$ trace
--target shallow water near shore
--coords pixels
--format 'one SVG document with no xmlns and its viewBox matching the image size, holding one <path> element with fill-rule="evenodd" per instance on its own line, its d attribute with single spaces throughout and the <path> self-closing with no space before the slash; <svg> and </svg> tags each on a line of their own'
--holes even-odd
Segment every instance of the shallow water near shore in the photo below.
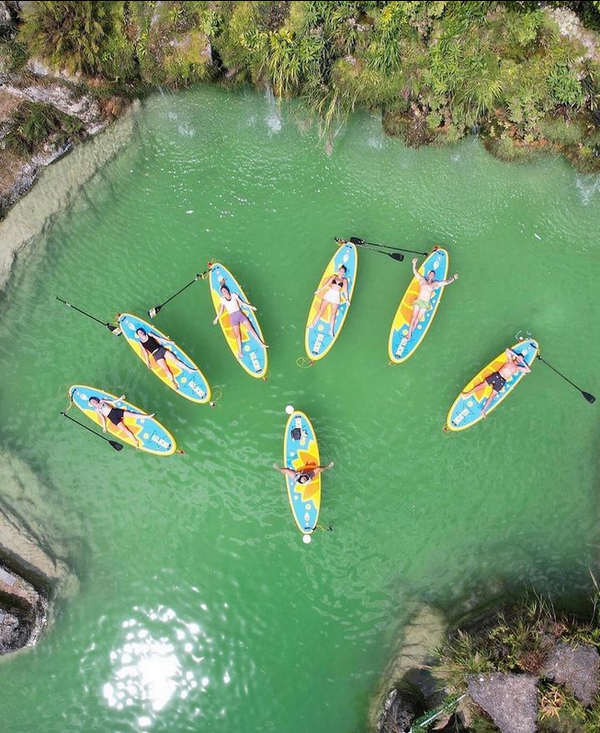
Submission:
<svg viewBox="0 0 600 733">
<path fill-rule="evenodd" d="M 522 168 L 496 162 L 475 139 L 450 149 L 409 150 L 382 134 L 380 120 L 366 114 L 353 116 L 328 157 L 314 130 L 299 129 L 299 108 L 256 95 L 203 87 L 175 95 L 154 95 L 137 111 L 133 141 L 84 188 L 71 209 L 55 221 L 17 269 L 2 310 L 0 441 L 40 467 L 59 494 L 56 507 L 68 507 L 86 527 L 87 549 L 79 554 L 81 523 L 73 551 L 81 592 L 58 609 L 57 620 L 38 647 L 2 665 L 0 708 L 10 733 L 90 731 L 355 732 L 363 730 L 369 701 L 399 632 L 417 602 L 430 601 L 453 615 L 466 594 L 484 601 L 487 593 L 527 587 L 557 595 L 587 592 L 598 557 L 598 403 L 593 407 L 540 363 L 498 410 L 472 430 L 450 436 L 441 433 L 447 410 L 463 385 L 522 330 L 538 338 L 544 356 L 586 389 L 600 396 L 598 318 L 600 179 L 580 176 L 561 160 L 545 159 Z M 246 289 L 271 348 L 269 381 L 252 380 L 236 363 L 217 327 L 206 283 L 198 282 L 159 314 L 155 323 L 189 353 L 224 394 L 215 410 L 185 402 L 146 371 L 125 342 L 55 302 L 56 294 L 107 319 L 124 310 L 142 315 L 192 278 L 213 257 L 225 263 Z M 308 370 L 297 367 L 311 295 L 334 248 L 333 236 L 353 236 L 421 250 L 444 244 L 460 280 L 446 291 L 434 323 L 416 355 L 401 367 L 387 365 L 387 338 L 394 311 L 410 279 L 410 255 L 403 263 L 361 251 L 355 297 L 343 331 L 331 354 Z M 124 449 L 120 454 L 59 418 L 71 383 L 89 383 L 120 394 L 153 413 L 175 434 L 187 454 L 163 460 Z M 315 533 L 311 546 L 303 545 L 289 510 L 283 479 L 269 467 L 280 458 L 288 402 L 310 415 L 319 436 L 322 460 L 337 464 L 325 477 L 321 522 L 335 531 Z"/>
</svg>

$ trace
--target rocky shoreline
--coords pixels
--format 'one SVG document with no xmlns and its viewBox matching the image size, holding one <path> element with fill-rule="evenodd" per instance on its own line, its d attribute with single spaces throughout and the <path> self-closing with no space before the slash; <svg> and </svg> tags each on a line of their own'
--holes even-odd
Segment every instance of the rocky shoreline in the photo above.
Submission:
<svg viewBox="0 0 600 733">
<path fill-rule="evenodd" d="M 370 733 L 418 733 L 429 729 L 464 732 L 534 733 L 538 731 L 557 733 L 591 733 L 600 729 L 600 630 L 594 606 L 589 619 L 558 611 L 540 598 L 525 597 L 516 602 L 504 602 L 482 612 L 474 611 L 463 618 L 458 626 L 429 605 L 419 608 L 407 626 L 372 702 L 368 723 Z"/>
</svg>

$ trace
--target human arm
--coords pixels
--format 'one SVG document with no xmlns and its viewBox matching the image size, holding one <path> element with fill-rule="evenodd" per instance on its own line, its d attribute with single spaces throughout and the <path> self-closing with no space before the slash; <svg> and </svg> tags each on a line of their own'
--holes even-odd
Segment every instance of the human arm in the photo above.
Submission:
<svg viewBox="0 0 600 733">
<path fill-rule="evenodd" d="M 343 294 L 348 304 L 352 303 L 351 302 L 348 289 L 348 280 L 347 278 L 343 278 Z"/>
<path fill-rule="evenodd" d="M 412 262 L 412 267 L 415 278 L 417 278 L 421 283 L 426 282 L 426 278 L 425 278 L 418 272 L 417 265 L 418 259 L 413 257 Z"/>
<path fill-rule="evenodd" d="M 332 461 L 326 466 L 318 466 L 312 469 L 311 469 L 315 477 L 319 475 L 321 473 L 332 468 L 334 466 L 334 462 Z"/>
<path fill-rule="evenodd" d="M 434 287 L 438 288 L 442 287 L 442 288 L 452 283 L 459 278 L 457 273 L 450 278 L 446 280 L 440 281 L 438 281 L 434 283 Z"/>
<path fill-rule="evenodd" d="M 257 311 L 257 308 L 252 305 L 248 302 L 243 299 L 236 293 L 233 296 L 237 302 L 241 309 L 243 305 L 253 311 Z"/>
<path fill-rule="evenodd" d="M 224 311 L 224 307 L 222 303 L 220 305 L 216 316 L 212 323 L 214 324 L 212 325 L 216 325 Z"/>
<path fill-rule="evenodd" d="M 295 478 L 297 473 L 295 470 L 285 467 L 280 467 L 276 464 L 274 462 L 273 467 L 273 468 L 283 474 L 283 475 L 291 477 L 291 478 Z"/>
</svg>

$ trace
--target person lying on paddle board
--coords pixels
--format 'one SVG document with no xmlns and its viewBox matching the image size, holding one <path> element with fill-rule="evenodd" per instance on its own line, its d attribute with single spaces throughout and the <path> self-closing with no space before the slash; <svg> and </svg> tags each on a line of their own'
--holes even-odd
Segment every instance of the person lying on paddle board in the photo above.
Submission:
<svg viewBox="0 0 600 733">
<path fill-rule="evenodd" d="M 220 302 L 220 306 L 216 317 L 213 321 L 213 325 L 217 325 L 220 318 L 224 311 L 228 313 L 238 348 L 237 358 L 242 360 L 242 343 L 240 326 L 244 324 L 248 332 L 253 335 L 264 348 L 268 348 L 267 344 L 263 341 L 252 325 L 247 315 L 243 312 L 242 307 L 246 307 L 253 311 L 258 309 L 245 301 L 236 293 L 232 294 L 228 286 L 223 284 L 220 289 L 221 295 Z"/>
<path fill-rule="evenodd" d="M 408 333 L 405 337 L 405 343 L 411 339 L 414 330 L 427 311 L 432 308 L 430 301 L 436 289 L 445 287 L 458 279 L 458 274 L 447 280 L 435 281 L 435 270 L 430 270 L 425 278 L 417 271 L 417 258 L 413 258 L 412 263 L 414 276 L 418 279 L 420 287 L 417 297 L 413 302 L 413 311 Z"/>
<path fill-rule="evenodd" d="M 506 358 L 506 363 L 498 370 L 489 375 L 482 381 L 476 385 L 471 390 L 462 393 L 463 397 L 467 398 L 483 387 L 490 384 L 492 391 L 481 410 L 483 417 L 487 417 L 487 410 L 493 400 L 503 388 L 508 380 L 518 373 L 523 373 L 527 374 L 531 372 L 529 365 L 521 355 L 509 348 L 505 350 Z"/>
<path fill-rule="evenodd" d="M 134 412 L 115 407 L 115 402 L 100 398 L 96 396 L 89 396 L 88 404 L 99 414 L 103 432 L 107 432 L 107 419 L 119 430 L 132 439 L 138 448 L 140 446 L 140 442 L 134 434 L 124 423 L 124 418 L 132 418 L 136 419 L 142 417 L 153 418 L 154 414 L 150 414 Z M 125 398 L 121 395 L 120 400 Z"/>
<path fill-rule="evenodd" d="M 325 291 L 316 314 L 308 329 L 312 329 L 321 318 L 327 306 L 330 306 L 330 335 L 334 337 L 334 328 L 336 315 L 341 303 L 342 293 L 349 305 L 350 301 L 348 293 L 348 280 L 346 276 L 347 270 L 346 265 L 341 265 L 337 273 L 331 276 L 322 287 L 315 291 L 314 295 L 318 295 Z"/>
<path fill-rule="evenodd" d="M 179 386 L 168 364 L 179 366 L 178 367 L 189 372 L 196 370 L 187 365 L 172 353 L 165 345 L 169 343 L 155 333 L 148 334 L 146 330 L 142 328 L 137 328 L 136 334 L 142 347 L 142 354 L 148 369 L 151 369 L 150 355 L 154 358 L 158 366 L 171 382 L 174 389 L 178 390 Z"/>
<path fill-rule="evenodd" d="M 335 462 L 331 461 L 327 466 L 317 466 L 305 467 L 299 470 L 296 470 L 285 467 L 279 467 L 275 462 L 272 467 L 281 473 L 294 479 L 294 483 L 304 484 L 308 483 L 318 476 L 321 473 L 333 467 Z"/>
</svg>

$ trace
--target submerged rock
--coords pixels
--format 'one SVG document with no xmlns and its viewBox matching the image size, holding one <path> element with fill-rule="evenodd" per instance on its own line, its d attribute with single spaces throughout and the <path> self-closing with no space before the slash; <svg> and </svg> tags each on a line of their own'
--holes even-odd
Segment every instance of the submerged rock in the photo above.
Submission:
<svg viewBox="0 0 600 733">
<path fill-rule="evenodd" d="M 535 733 L 537 714 L 537 676 L 526 674 L 499 673 L 481 674 L 470 677 L 468 681 L 468 691 L 472 698 L 492 719 L 502 733 Z"/>
<path fill-rule="evenodd" d="M 26 580 L 4 566 L 0 565 L 0 655 L 11 653 L 32 645 L 36 642 L 44 626 L 47 614 L 48 602 L 44 594 L 37 590 Z"/>
<path fill-rule="evenodd" d="M 583 705 L 590 706 L 599 688 L 599 672 L 600 656 L 596 648 L 590 645 L 585 645 L 574 647 L 565 642 L 558 641 L 548 657 L 541 671 L 541 675 L 566 686 Z"/>
<path fill-rule="evenodd" d="M 404 694 L 395 689 L 389 693 L 385 702 L 383 712 L 377 730 L 381 733 L 392 731 L 399 733 L 403 733 L 410 730 L 412 723 L 416 716 L 415 706 L 411 700 Z"/>
</svg>

